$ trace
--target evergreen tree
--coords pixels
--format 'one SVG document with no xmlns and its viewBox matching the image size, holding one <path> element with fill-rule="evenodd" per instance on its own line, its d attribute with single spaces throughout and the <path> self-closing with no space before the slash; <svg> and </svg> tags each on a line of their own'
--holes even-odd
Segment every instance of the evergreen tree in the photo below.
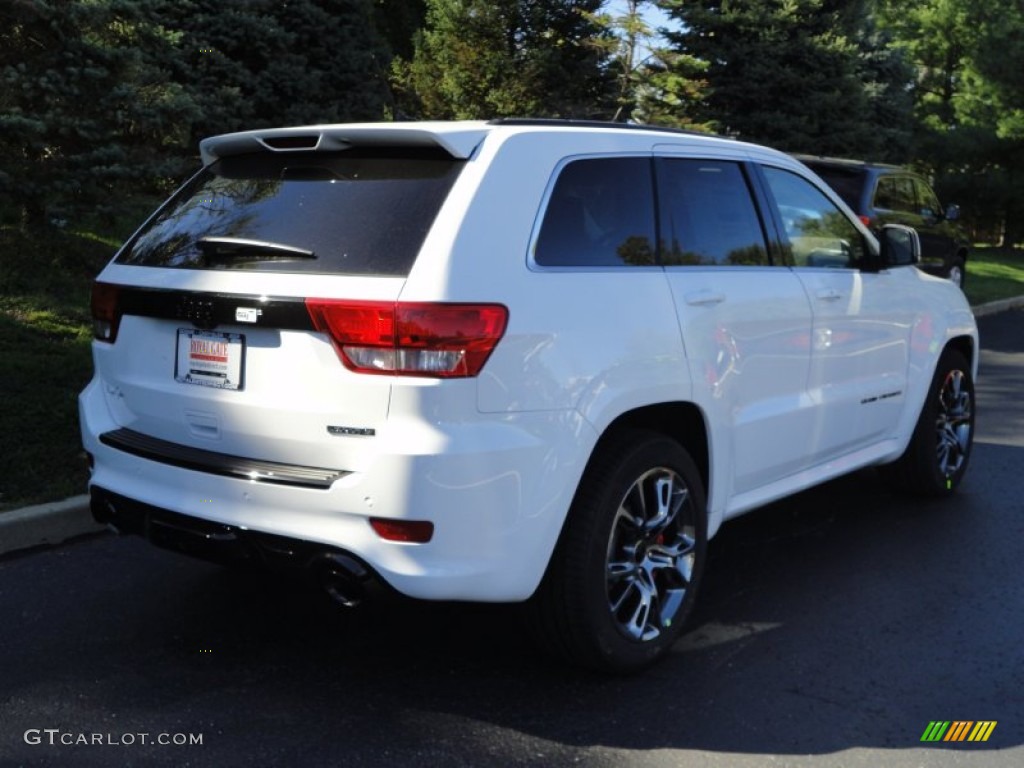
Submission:
<svg viewBox="0 0 1024 768">
<path fill-rule="evenodd" d="M 266 126 L 381 119 L 388 108 L 388 50 L 372 26 L 373 6 L 369 0 L 3 0 L 0 19 L 0 199 L 21 209 L 23 220 L 37 226 L 86 211 L 102 213 L 124 210 L 126 198 L 148 189 L 163 192 L 196 164 L 197 140 L 212 134 Z"/>
<path fill-rule="evenodd" d="M 895 40 L 894 35 L 881 24 L 875 14 L 865 9 L 853 21 L 851 35 L 857 45 L 860 62 L 860 77 L 867 103 L 866 121 L 875 129 L 875 142 L 865 147 L 867 159 L 882 160 L 903 164 L 912 156 L 915 130 L 912 84 L 915 76 L 915 69 Z"/>
<path fill-rule="evenodd" d="M 674 52 L 662 46 L 659 34 L 653 29 L 645 16 L 645 9 L 656 4 L 653 0 L 628 0 L 616 13 L 609 7 L 589 17 L 608 34 L 596 39 L 606 55 L 610 75 L 614 78 L 616 95 L 614 120 L 707 130 L 707 126 L 696 124 L 691 115 L 707 83 L 702 78 L 706 65 L 692 57 Z"/>
<path fill-rule="evenodd" d="M 663 0 L 661 4 L 682 27 L 668 36 L 676 51 L 706 63 L 709 90 L 696 115 L 714 124 L 719 131 L 793 151 L 876 158 L 890 153 L 894 139 L 908 128 L 905 119 L 876 123 L 877 116 L 909 110 L 907 102 L 900 106 L 900 92 L 908 73 L 896 60 L 879 55 L 885 44 L 867 31 L 868 8 L 863 0 Z"/>
<path fill-rule="evenodd" d="M 6 210 L 19 209 L 22 224 L 37 230 L 55 220 L 73 218 L 84 212 L 111 213 L 125 206 L 125 195 L 150 185 L 150 181 L 179 171 L 177 150 L 183 137 L 183 127 L 199 113 L 187 90 L 168 80 L 167 73 L 154 63 L 153 56 L 172 50 L 178 38 L 146 18 L 153 5 L 152 0 L 89 2 L 74 0 L 10 0 L 0 10 L 0 196 Z"/>
<path fill-rule="evenodd" d="M 490 0 L 427 0 L 427 26 L 416 39 L 412 60 L 398 62 L 393 73 L 401 111 L 408 116 L 438 119 L 488 118 L 504 116 L 607 117 L 614 113 L 611 77 L 606 71 L 600 40 L 607 34 L 591 19 L 601 0 Z"/>
<path fill-rule="evenodd" d="M 677 53 L 669 49 L 662 48 L 654 51 L 651 57 L 637 72 L 635 96 L 635 105 L 630 114 L 631 118 L 641 123 L 706 132 L 714 132 L 714 125 L 705 118 L 701 109 L 708 85 L 705 75 L 707 64 L 689 55 Z"/>
<path fill-rule="evenodd" d="M 621 12 L 617 14 L 606 8 L 596 13 L 584 12 L 594 25 L 608 33 L 595 38 L 596 44 L 601 47 L 608 62 L 609 71 L 615 82 L 616 100 L 616 110 L 611 120 L 624 122 L 629 121 L 636 106 L 636 96 L 646 67 L 651 57 L 650 50 L 655 34 L 643 15 L 643 8 L 651 0 L 626 0 Z"/>
<path fill-rule="evenodd" d="M 373 7 L 368 0 L 164 0 L 158 17 L 162 23 L 182 36 L 180 54 L 172 64 L 176 80 L 185 86 L 202 106 L 202 116 L 191 125 L 191 141 L 194 146 L 199 139 L 212 134 L 263 127 L 382 119 L 388 106 L 387 73 L 389 62 L 387 47 L 373 25 Z"/>
</svg>

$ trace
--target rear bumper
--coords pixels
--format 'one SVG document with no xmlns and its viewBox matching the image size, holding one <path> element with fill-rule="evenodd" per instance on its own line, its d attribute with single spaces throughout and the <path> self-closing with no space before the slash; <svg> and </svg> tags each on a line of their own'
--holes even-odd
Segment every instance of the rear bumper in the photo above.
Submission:
<svg viewBox="0 0 1024 768">
<path fill-rule="evenodd" d="M 529 598 L 542 578 L 573 496 L 593 434 L 573 411 L 504 414 L 500 421 L 489 419 L 452 423 L 395 420 L 373 440 L 363 440 L 363 465 L 356 471 L 346 470 L 324 487 L 267 482 L 265 477 L 249 477 L 201 465 L 210 461 L 207 455 L 182 458 L 158 442 L 141 446 L 103 438 L 120 429 L 107 408 L 96 380 L 79 397 L 84 448 L 94 457 L 91 481 L 98 517 L 129 533 L 139 533 L 161 545 L 210 559 L 270 563 L 283 551 L 294 551 L 299 561 L 327 554 L 347 556 L 401 594 L 424 599 L 512 602 Z M 435 536 L 426 544 L 384 541 L 370 526 L 370 517 L 433 522 Z"/>
</svg>

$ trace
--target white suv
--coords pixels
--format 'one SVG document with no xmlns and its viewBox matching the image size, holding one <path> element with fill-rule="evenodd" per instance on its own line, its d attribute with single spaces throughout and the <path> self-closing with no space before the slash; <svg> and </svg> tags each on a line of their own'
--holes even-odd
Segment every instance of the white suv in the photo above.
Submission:
<svg viewBox="0 0 1024 768">
<path fill-rule="evenodd" d="M 957 287 L 911 268 L 920 250 L 912 229 L 887 227 L 879 243 L 829 188 L 797 161 L 777 151 L 716 137 L 634 126 L 529 120 L 332 125 L 237 133 L 202 141 L 203 168 L 134 234 L 99 276 L 93 294 L 95 377 L 79 398 L 83 439 L 93 465 L 90 489 L 96 518 L 192 555 L 261 563 L 291 562 L 312 569 L 341 602 L 355 602 L 369 577 L 417 599 L 529 602 L 534 627 L 574 662 L 612 669 L 637 669 L 669 650 L 694 602 L 710 536 L 730 517 L 863 466 L 882 465 L 905 487 L 935 496 L 953 492 L 963 476 L 971 448 L 978 338 L 972 314 Z"/>
</svg>

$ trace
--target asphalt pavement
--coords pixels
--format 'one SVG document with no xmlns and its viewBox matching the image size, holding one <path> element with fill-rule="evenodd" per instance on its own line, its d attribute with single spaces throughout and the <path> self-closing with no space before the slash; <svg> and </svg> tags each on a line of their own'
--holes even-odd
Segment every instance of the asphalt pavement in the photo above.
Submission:
<svg viewBox="0 0 1024 768">
<path fill-rule="evenodd" d="M 0 558 L 0 765 L 349 766 L 896 766 L 1024 766 L 1024 404 L 1024 312 L 1017 310 L 981 318 L 983 349 L 975 448 L 968 476 L 956 497 L 924 503 L 891 495 L 873 470 L 860 472 L 727 523 L 711 545 L 711 559 L 692 626 L 666 661 L 639 676 L 606 678 L 554 664 L 531 649 L 517 607 L 417 603 L 393 598 L 343 613 L 304 583 L 225 569 L 153 548 L 141 540 L 103 534 Z M 986 742 L 921 742 L 933 721 L 996 722 Z"/>
</svg>

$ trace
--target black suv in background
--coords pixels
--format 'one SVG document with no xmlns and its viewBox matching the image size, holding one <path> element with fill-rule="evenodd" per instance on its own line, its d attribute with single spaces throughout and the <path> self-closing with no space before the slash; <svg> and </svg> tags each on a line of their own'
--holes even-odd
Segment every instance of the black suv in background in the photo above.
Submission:
<svg viewBox="0 0 1024 768">
<path fill-rule="evenodd" d="M 959 206 L 951 205 L 943 209 L 929 183 L 919 175 L 898 166 L 802 155 L 796 155 L 799 159 L 833 188 L 868 227 L 876 230 L 884 224 L 900 224 L 912 227 L 918 232 L 921 246 L 921 268 L 927 272 L 947 278 L 962 288 L 965 280 L 969 246 L 967 235 L 955 222 L 959 217 Z"/>
</svg>

